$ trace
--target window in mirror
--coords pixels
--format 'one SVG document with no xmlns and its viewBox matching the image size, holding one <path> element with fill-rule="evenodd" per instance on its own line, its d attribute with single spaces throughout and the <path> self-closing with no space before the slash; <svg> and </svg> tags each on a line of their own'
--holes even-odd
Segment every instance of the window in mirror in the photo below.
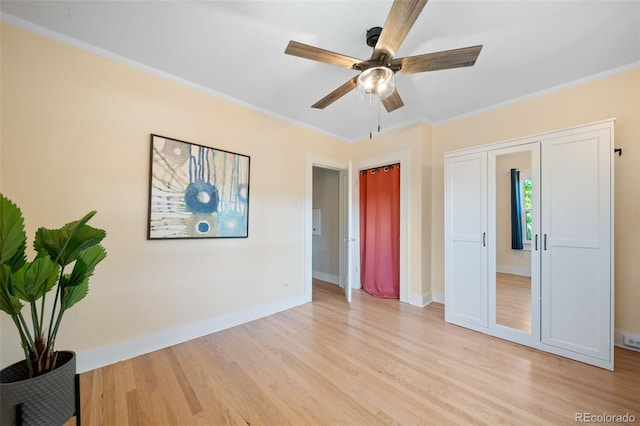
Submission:
<svg viewBox="0 0 640 426">
<path fill-rule="evenodd" d="M 522 234 L 524 238 L 524 249 L 530 249 L 531 242 L 533 238 L 532 228 L 533 226 L 533 216 L 532 210 L 533 206 L 532 197 L 532 173 L 530 169 L 520 170 L 520 190 L 522 195 L 520 198 L 521 202 L 522 222 Z"/>
</svg>

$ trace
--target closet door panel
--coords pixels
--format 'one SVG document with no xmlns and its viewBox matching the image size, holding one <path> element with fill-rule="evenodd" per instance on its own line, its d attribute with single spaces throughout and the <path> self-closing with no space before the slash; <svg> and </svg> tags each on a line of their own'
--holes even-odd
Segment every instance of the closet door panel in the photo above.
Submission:
<svg viewBox="0 0 640 426">
<path fill-rule="evenodd" d="M 488 325 L 487 307 L 487 261 L 486 238 L 487 208 L 487 159 L 486 152 L 449 158 L 446 162 L 445 221 L 445 283 L 445 319 L 449 322 L 465 325 L 473 325 L 485 327 Z"/>
<path fill-rule="evenodd" d="M 489 326 L 497 336 L 516 341 L 539 342 L 540 338 L 540 175 L 540 142 L 534 142 L 490 150 L 488 154 L 488 279 L 489 301 Z M 514 248 L 514 241 L 521 240 L 522 248 Z M 516 233 L 518 227 L 521 231 L 520 238 Z M 517 176 L 512 175 L 512 171 L 518 171 Z M 516 218 L 520 219 L 519 225 Z"/>
<path fill-rule="evenodd" d="M 542 225 L 543 229 L 542 244 L 542 342 L 553 346 L 604 360 L 611 359 L 611 142 L 610 129 L 586 132 L 545 140 L 542 151 Z"/>
<path fill-rule="evenodd" d="M 451 308 L 451 313 L 460 320 L 479 325 L 486 325 L 486 287 L 481 277 L 485 270 L 483 259 L 482 247 L 477 239 L 465 241 L 459 237 L 452 245 L 452 256 L 458 260 L 457 265 L 451 268 L 451 279 L 454 285 L 451 289 L 449 301 Z"/>
<path fill-rule="evenodd" d="M 604 334 L 602 324 L 608 325 L 608 309 L 604 305 L 609 303 L 609 292 L 604 293 L 599 278 L 598 254 L 596 250 L 585 250 L 573 247 L 554 245 L 552 258 L 548 264 L 546 285 L 543 289 L 543 342 L 558 347 L 600 358 L 600 351 L 608 342 L 608 333 Z M 577 263 L 584 264 L 578 268 Z"/>
</svg>

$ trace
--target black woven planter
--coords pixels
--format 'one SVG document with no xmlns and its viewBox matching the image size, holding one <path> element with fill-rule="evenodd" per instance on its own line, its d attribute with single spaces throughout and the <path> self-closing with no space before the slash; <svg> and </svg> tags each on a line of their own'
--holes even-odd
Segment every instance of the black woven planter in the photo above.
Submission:
<svg viewBox="0 0 640 426">
<path fill-rule="evenodd" d="M 76 371 L 76 358 L 74 352 L 66 351 L 59 351 L 58 355 L 57 368 L 45 374 L 32 378 L 28 378 L 28 371 L 24 360 L 0 370 L 0 426 L 39 425 L 61 425 L 77 414 L 76 421 L 79 425 L 79 383 Z"/>
</svg>

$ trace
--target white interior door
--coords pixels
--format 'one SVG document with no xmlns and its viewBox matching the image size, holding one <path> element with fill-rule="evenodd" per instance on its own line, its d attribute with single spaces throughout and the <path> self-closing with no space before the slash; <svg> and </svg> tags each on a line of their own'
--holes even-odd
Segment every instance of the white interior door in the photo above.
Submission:
<svg viewBox="0 0 640 426">
<path fill-rule="evenodd" d="M 487 152 L 482 152 L 448 158 L 446 162 L 445 199 L 445 320 L 460 325 L 488 327 L 487 226 Z"/>
<path fill-rule="evenodd" d="M 542 215 L 542 342 L 550 345 L 577 353 L 612 362 L 611 311 L 611 231 L 611 136 L 609 128 L 601 130 L 575 134 L 544 141 L 542 149 L 542 192 L 543 196 Z"/>
<path fill-rule="evenodd" d="M 354 262 L 355 237 L 353 223 L 353 191 L 355 179 L 351 160 L 349 161 L 347 169 L 344 173 L 346 174 L 346 191 L 344 204 L 346 207 L 345 231 L 343 240 L 345 257 L 344 262 L 346 266 L 346 272 L 343 281 L 343 287 L 348 304 L 351 303 L 352 297 L 352 292 L 351 292 L 354 274 L 356 273 Z"/>
</svg>

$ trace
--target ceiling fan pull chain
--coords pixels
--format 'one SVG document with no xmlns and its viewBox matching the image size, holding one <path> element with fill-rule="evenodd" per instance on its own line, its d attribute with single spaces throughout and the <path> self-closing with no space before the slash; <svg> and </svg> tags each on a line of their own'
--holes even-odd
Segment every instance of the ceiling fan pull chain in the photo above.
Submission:
<svg viewBox="0 0 640 426">
<path fill-rule="evenodd" d="M 369 133 L 370 139 L 372 139 L 373 127 L 373 119 L 372 117 L 373 113 L 372 109 L 373 101 L 373 95 L 371 92 L 369 95 L 369 115 L 368 113 L 369 119 Z"/>
<path fill-rule="evenodd" d="M 377 107 L 378 111 L 378 124 L 377 129 L 379 134 L 381 130 L 381 127 L 380 122 L 381 120 L 381 112 L 380 114 L 381 109 L 380 107 L 381 103 L 381 99 L 379 95 L 378 96 L 378 103 Z"/>
</svg>

